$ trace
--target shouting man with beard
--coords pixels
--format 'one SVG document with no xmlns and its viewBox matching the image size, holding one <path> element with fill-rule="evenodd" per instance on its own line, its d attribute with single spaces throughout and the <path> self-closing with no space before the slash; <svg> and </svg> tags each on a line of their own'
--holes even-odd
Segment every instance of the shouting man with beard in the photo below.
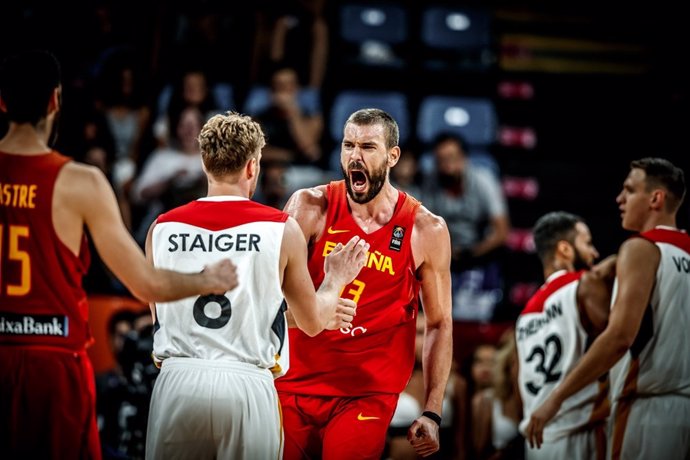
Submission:
<svg viewBox="0 0 690 460">
<path fill-rule="evenodd" d="M 423 363 L 426 399 L 423 411 L 409 428 L 408 438 L 419 455 L 428 456 L 438 450 L 442 403 L 452 359 L 452 333 L 450 271 L 450 237 L 444 220 L 430 212 L 415 199 L 391 185 L 388 173 L 400 157 L 398 125 L 390 115 L 380 109 L 362 109 L 352 114 L 345 123 L 340 157 L 345 180 L 295 192 L 284 209 L 300 224 L 309 248 L 309 269 L 316 288 L 323 281 L 323 258 L 338 244 L 358 235 L 371 243 L 366 265 L 357 277 L 343 289 L 341 297 L 352 299 L 358 305 L 352 326 L 310 337 L 295 328 L 290 329 L 290 371 L 276 381 L 283 412 L 285 439 L 284 459 L 288 460 L 314 458 L 345 459 L 379 459 L 385 446 L 386 433 L 400 394 L 409 380 L 415 361 L 416 318 L 421 299 L 425 315 Z"/>
</svg>

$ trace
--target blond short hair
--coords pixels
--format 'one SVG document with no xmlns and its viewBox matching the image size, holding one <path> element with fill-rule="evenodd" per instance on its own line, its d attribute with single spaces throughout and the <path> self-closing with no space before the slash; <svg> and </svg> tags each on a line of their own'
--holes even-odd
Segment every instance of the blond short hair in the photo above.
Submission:
<svg viewBox="0 0 690 460">
<path fill-rule="evenodd" d="M 257 156 L 259 151 L 266 145 L 265 136 L 260 125 L 248 116 L 229 111 L 224 114 L 216 115 L 209 119 L 202 128 L 198 138 L 203 163 L 208 173 L 216 177 L 221 177 L 233 174 L 241 170 L 250 158 Z"/>
</svg>

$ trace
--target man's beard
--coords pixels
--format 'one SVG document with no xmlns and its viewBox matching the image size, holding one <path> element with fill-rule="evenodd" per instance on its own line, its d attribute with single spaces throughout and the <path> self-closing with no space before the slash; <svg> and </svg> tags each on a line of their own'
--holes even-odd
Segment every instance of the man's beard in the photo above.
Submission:
<svg viewBox="0 0 690 460">
<path fill-rule="evenodd" d="M 579 250 L 575 249 L 575 257 L 573 261 L 573 266 L 576 271 L 591 269 L 591 265 L 587 263 L 580 253 Z"/>
<path fill-rule="evenodd" d="M 385 183 L 388 172 L 387 167 L 384 163 L 380 169 L 373 171 L 371 176 L 360 162 L 351 162 L 348 166 L 348 170 L 356 168 L 362 172 L 366 176 L 368 184 L 368 190 L 364 193 L 355 192 L 352 186 L 350 175 L 346 170 L 341 167 L 345 181 L 347 192 L 351 199 L 357 203 L 362 204 L 368 203 L 378 195 Z"/>
</svg>

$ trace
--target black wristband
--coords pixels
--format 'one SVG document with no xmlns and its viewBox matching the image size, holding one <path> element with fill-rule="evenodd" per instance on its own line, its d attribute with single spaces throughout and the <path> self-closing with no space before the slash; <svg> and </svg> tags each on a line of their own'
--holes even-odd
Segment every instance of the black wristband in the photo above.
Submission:
<svg viewBox="0 0 690 460">
<path fill-rule="evenodd" d="M 442 418 L 441 417 L 441 416 L 433 412 L 429 411 L 424 411 L 421 416 L 425 416 L 433 421 L 440 427 Z"/>
</svg>

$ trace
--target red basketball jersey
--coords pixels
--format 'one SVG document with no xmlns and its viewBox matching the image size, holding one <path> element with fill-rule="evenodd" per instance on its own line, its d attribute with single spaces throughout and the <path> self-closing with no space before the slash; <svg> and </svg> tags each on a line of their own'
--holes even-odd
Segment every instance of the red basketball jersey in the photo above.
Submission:
<svg viewBox="0 0 690 460">
<path fill-rule="evenodd" d="M 415 359 L 416 320 L 419 289 L 410 241 L 416 214 L 421 203 L 401 191 L 391 221 L 371 234 L 365 233 L 352 218 L 348 206 L 344 181 L 336 181 L 327 186 L 328 207 L 326 225 L 323 236 L 309 248 L 309 268 L 315 287 L 320 286 L 324 276 L 323 270 L 324 258 L 339 242 L 344 244 L 356 234 L 371 244 L 367 263 L 353 282 L 344 288 L 341 297 L 352 299 L 357 303 L 357 313 L 351 329 L 324 331 L 315 337 L 309 337 L 297 328 L 290 328 L 290 371 L 275 382 L 279 391 L 291 393 L 330 396 L 359 396 L 381 393 L 400 393 L 410 378 Z"/>
<path fill-rule="evenodd" d="M 79 257 L 75 256 L 58 238 L 52 223 L 52 205 L 55 180 L 60 170 L 70 159 L 56 152 L 30 156 L 8 154 L 0 152 L 0 343 L 58 346 L 76 350 L 83 349 L 91 338 L 88 322 L 88 307 L 85 293 L 82 288 L 82 278 L 88 269 L 89 254 L 86 236 L 82 242 Z"/>
</svg>

